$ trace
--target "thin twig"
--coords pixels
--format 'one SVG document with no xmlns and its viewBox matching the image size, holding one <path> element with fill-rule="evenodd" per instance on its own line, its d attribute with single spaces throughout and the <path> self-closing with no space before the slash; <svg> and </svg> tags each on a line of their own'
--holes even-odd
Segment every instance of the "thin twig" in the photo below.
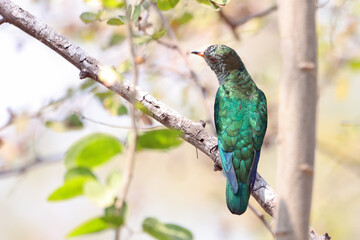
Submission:
<svg viewBox="0 0 360 240">
<path fill-rule="evenodd" d="M 271 226 L 267 220 L 265 219 L 264 214 L 263 214 L 258 211 L 249 203 L 248 207 L 249 205 L 249 207 L 262 222 L 265 226 L 270 232 L 273 236 L 275 236 L 273 231 L 272 230 Z"/>
<path fill-rule="evenodd" d="M 122 185 L 118 195 L 118 197 L 115 203 L 115 207 L 119 210 L 123 207 L 124 202 L 129 189 L 133 174 L 135 161 L 135 155 L 137 140 L 137 120 L 135 103 L 136 89 L 131 93 L 130 100 L 131 104 L 132 103 L 130 111 L 132 127 L 130 131 L 128 150 L 128 155 L 126 160 Z M 126 17 L 127 15 L 128 39 L 131 54 L 132 68 L 133 85 L 136 86 L 138 78 L 138 71 L 137 64 L 135 60 L 136 55 L 135 48 L 133 30 L 132 31 L 131 13 L 127 12 Z M 118 232 L 117 236 L 116 240 L 120 239 L 120 235 Z M 127 1 L 125 0 L 125 6 L 128 7 Z M 115 231 L 117 232 L 120 230 L 118 229 Z"/>
<path fill-rule="evenodd" d="M 120 240 L 120 232 L 121 228 L 119 227 L 118 226 L 115 230 L 115 240 Z"/>
<path fill-rule="evenodd" d="M 51 157 L 44 158 L 37 156 L 34 157 L 36 158 L 32 161 L 23 165 L 13 168 L 6 169 L 0 170 L 0 178 L 4 178 L 13 175 L 19 175 L 23 174 L 28 171 L 34 167 L 50 163 L 54 163 L 63 159 L 63 154 L 59 154 Z"/>
<path fill-rule="evenodd" d="M 360 126 L 360 122 L 358 121 L 359 122 L 353 121 L 345 121 L 345 120 L 341 122 L 341 126 L 348 127 L 358 127 Z"/>
<path fill-rule="evenodd" d="M 255 18 L 258 18 L 263 17 L 271 13 L 276 10 L 278 9 L 277 5 L 274 5 L 265 10 L 262 11 L 245 17 L 235 20 L 230 19 L 228 16 L 226 16 L 222 10 L 219 11 L 220 17 L 220 18 L 224 20 L 224 21 L 231 29 L 236 39 L 238 39 L 238 35 L 235 30 L 238 26 L 242 25 Z"/>
<path fill-rule="evenodd" d="M 99 121 L 95 120 L 85 116 L 80 113 L 76 112 L 75 114 L 80 118 L 87 121 L 95 123 L 101 125 L 113 128 L 125 129 L 130 130 L 133 128 L 130 126 L 123 126 L 115 125 Z M 164 127 L 162 126 L 151 126 L 147 127 L 137 127 L 138 130 L 142 130 L 147 131 L 145 130 L 160 129 L 164 129 Z"/>
<path fill-rule="evenodd" d="M 234 21 L 234 23 L 237 27 L 238 26 L 242 25 L 251 20 L 255 18 L 260 18 L 265 16 L 271 13 L 276 10 L 278 9 L 277 5 L 274 5 L 265 10 L 255 14 L 239 19 Z"/>
<path fill-rule="evenodd" d="M 173 42 L 173 45 L 171 45 L 171 49 L 175 49 L 183 59 L 188 69 L 189 69 L 190 77 L 201 92 L 202 96 L 202 100 L 208 116 L 207 115 L 208 121 L 206 121 L 211 123 L 211 127 L 210 127 L 213 133 L 216 134 L 214 121 L 213 120 L 211 113 L 209 100 L 208 95 L 206 89 L 202 85 L 199 79 L 188 60 L 187 56 L 183 50 L 181 48 L 177 40 L 177 38 L 172 28 L 163 14 L 157 7 L 156 5 L 152 4 L 156 11 L 160 17 L 165 27 L 170 38 Z M 160 44 L 164 45 L 164 42 Z"/>
<path fill-rule="evenodd" d="M 164 46 L 168 48 L 173 50 L 178 48 L 178 46 L 174 44 L 167 43 L 159 39 L 155 41 L 158 43 L 159 43 L 159 44 Z"/>
<path fill-rule="evenodd" d="M 233 35 L 236 40 L 239 40 L 240 39 L 238 33 L 236 31 L 237 25 L 235 25 L 231 19 L 227 16 L 224 13 L 222 9 L 220 9 L 219 12 L 220 17 L 230 28 Z"/>
</svg>

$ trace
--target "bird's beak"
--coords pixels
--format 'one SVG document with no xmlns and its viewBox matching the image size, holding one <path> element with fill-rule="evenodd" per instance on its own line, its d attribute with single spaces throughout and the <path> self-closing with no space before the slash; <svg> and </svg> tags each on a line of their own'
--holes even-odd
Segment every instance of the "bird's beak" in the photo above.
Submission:
<svg viewBox="0 0 360 240">
<path fill-rule="evenodd" d="M 193 51 L 190 53 L 198 55 L 204 58 L 204 52 Z"/>
</svg>

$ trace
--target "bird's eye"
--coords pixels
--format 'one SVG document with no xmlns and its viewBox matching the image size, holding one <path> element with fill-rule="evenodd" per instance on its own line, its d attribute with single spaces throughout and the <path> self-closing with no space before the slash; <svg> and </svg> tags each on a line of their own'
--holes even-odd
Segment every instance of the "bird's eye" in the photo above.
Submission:
<svg viewBox="0 0 360 240">
<path fill-rule="evenodd" d="M 215 58 L 211 57 L 208 58 L 208 59 L 211 64 L 212 62 L 212 64 L 216 62 Z"/>
</svg>

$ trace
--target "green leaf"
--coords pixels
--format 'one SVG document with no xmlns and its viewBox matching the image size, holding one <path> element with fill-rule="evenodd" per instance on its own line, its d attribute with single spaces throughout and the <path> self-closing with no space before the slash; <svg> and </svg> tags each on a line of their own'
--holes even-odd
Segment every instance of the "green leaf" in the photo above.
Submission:
<svg viewBox="0 0 360 240">
<path fill-rule="evenodd" d="M 126 12 L 126 17 L 130 19 L 131 19 L 132 11 L 132 6 L 133 5 L 129 4 Z"/>
<path fill-rule="evenodd" d="M 126 16 L 120 15 L 118 15 L 119 19 L 124 23 L 128 22 L 127 21 Z"/>
<path fill-rule="evenodd" d="M 127 114 L 127 108 L 122 104 L 121 100 L 117 100 L 118 96 L 113 96 L 115 97 L 109 97 L 103 100 L 103 105 L 104 107 L 110 114 L 119 116 Z"/>
<path fill-rule="evenodd" d="M 119 116 L 127 114 L 128 112 L 127 108 L 123 105 L 122 105 L 118 107 L 117 110 L 117 115 Z"/>
<path fill-rule="evenodd" d="M 50 121 L 46 121 L 45 124 L 46 127 L 51 129 L 56 132 L 63 132 L 67 131 L 67 130 L 64 124 L 63 123 L 63 122 L 54 121 L 48 120 Z"/>
<path fill-rule="evenodd" d="M 117 116 L 119 116 L 127 114 L 128 112 L 127 108 L 124 106 L 122 101 L 120 97 L 112 92 L 113 91 L 107 91 L 105 92 L 99 92 L 94 95 L 101 101 L 101 102 L 104 108 L 111 114 Z M 123 73 L 125 72 L 121 72 L 126 69 L 119 69 L 119 72 Z M 118 67 L 120 67 L 124 64 L 120 64 L 120 66 Z M 131 62 L 130 64 L 129 62 L 130 66 L 131 68 Z"/>
<path fill-rule="evenodd" d="M 80 19 L 85 23 L 91 23 L 97 20 L 98 18 L 98 14 L 90 12 L 84 12 L 80 15 Z"/>
<path fill-rule="evenodd" d="M 186 12 L 181 16 L 172 20 L 171 25 L 175 25 L 177 26 L 185 24 L 191 20 L 193 19 L 193 15 L 187 12 Z"/>
<path fill-rule="evenodd" d="M 162 240 L 191 240 L 194 238 L 193 237 L 192 233 L 188 230 L 180 226 L 173 224 L 165 224 L 161 222 L 155 218 L 147 218 L 143 221 L 142 228 L 143 226 L 143 231 L 147 233 L 157 239 Z"/>
<path fill-rule="evenodd" d="M 96 177 L 94 173 L 89 169 L 84 167 L 80 167 L 76 168 L 73 168 L 68 170 L 66 173 L 64 178 L 65 182 L 78 177 L 88 177 L 94 179 L 96 179 Z"/>
<path fill-rule="evenodd" d="M 163 11 L 165 11 L 169 10 L 173 8 L 178 4 L 179 0 L 158 0 L 157 3 L 158 8 Z"/>
<path fill-rule="evenodd" d="M 52 129 L 54 131 L 59 132 L 63 132 L 73 130 L 80 130 L 83 128 L 83 124 L 81 120 L 78 115 L 74 114 L 70 114 L 62 121 L 54 121 L 50 120 L 45 122 L 45 126 Z"/>
<path fill-rule="evenodd" d="M 209 0 L 196 0 L 198 3 L 210 6 L 210 4 Z"/>
<path fill-rule="evenodd" d="M 102 15 L 104 11 L 102 8 L 100 11 L 99 9 L 96 17 L 96 20 L 100 19 L 100 18 Z"/>
<path fill-rule="evenodd" d="M 217 4 L 225 6 L 227 4 L 232 0 L 210 0 L 213 2 Z"/>
<path fill-rule="evenodd" d="M 360 68 L 360 59 L 353 59 L 348 62 L 351 69 L 354 70 L 359 70 Z"/>
<path fill-rule="evenodd" d="M 98 206 L 102 207 L 106 207 L 111 206 L 114 201 L 114 195 L 112 191 L 106 187 L 96 180 L 92 179 L 92 180 L 85 182 L 83 188 L 83 192 L 86 197 L 93 203 Z"/>
<path fill-rule="evenodd" d="M 70 114 L 64 121 L 65 126 L 70 130 L 78 130 L 83 128 L 83 124 L 81 120 L 77 114 Z"/>
<path fill-rule="evenodd" d="M 150 36 L 148 35 L 137 35 L 133 36 L 136 38 L 134 40 L 135 44 L 140 45 L 148 43 L 152 41 L 153 40 L 157 40 L 164 36 L 167 32 L 165 29 L 161 29 L 157 31 Z"/>
<path fill-rule="evenodd" d="M 83 193 L 83 187 L 84 183 L 90 180 L 91 178 L 87 176 L 81 176 L 69 180 L 64 183 L 64 185 L 55 190 L 48 198 L 48 201 L 56 201 L 65 200 L 82 195 Z"/>
<path fill-rule="evenodd" d="M 108 43 L 106 47 L 107 48 L 114 46 L 121 43 L 125 40 L 126 37 L 123 34 L 115 33 L 113 34 L 112 34 Z"/>
<path fill-rule="evenodd" d="M 198 3 L 203 4 L 209 6 L 214 9 L 217 10 L 219 10 L 220 9 L 218 5 L 216 5 L 213 1 L 209 0 L 196 0 Z"/>
<path fill-rule="evenodd" d="M 122 0 L 102 0 L 103 7 L 105 8 L 114 9 L 119 8 L 123 8 L 125 5 L 124 1 Z"/>
<path fill-rule="evenodd" d="M 92 79 L 88 78 L 86 78 L 80 86 L 80 89 L 83 90 L 87 89 L 95 85 L 97 82 Z"/>
<path fill-rule="evenodd" d="M 151 115 L 152 114 L 151 111 L 148 110 L 142 103 L 138 102 L 136 104 L 135 102 L 135 107 L 141 111 L 142 112 L 148 115 Z"/>
<path fill-rule="evenodd" d="M 132 19 L 132 20 L 135 24 L 138 20 L 140 16 L 141 10 L 141 4 L 138 4 L 135 8 Z"/>
<path fill-rule="evenodd" d="M 180 138 L 181 134 L 182 133 L 178 130 L 170 129 L 163 129 L 159 130 L 155 130 L 146 132 L 138 136 L 137 143 L 137 150 L 148 149 L 168 149 L 173 148 L 179 146 L 182 142 Z"/>
<path fill-rule="evenodd" d="M 118 153 L 122 152 L 123 148 L 123 144 L 116 138 L 110 135 L 106 134 L 99 133 L 95 133 L 82 138 L 73 144 L 70 148 L 66 153 L 65 158 L 65 164 L 68 169 L 75 167 L 83 167 L 92 168 L 102 164 L 108 161 Z"/>
<path fill-rule="evenodd" d="M 102 101 L 109 97 L 113 97 L 115 94 L 114 92 L 110 91 L 106 91 L 104 92 L 99 92 L 95 94 L 96 97 L 101 101 Z"/>
<path fill-rule="evenodd" d="M 155 40 L 159 39 L 164 36 L 167 32 L 165 29 L 160 29 L 162 30 L 157 31 L 152 35 L 152 39 Z"/>
<path fill-rule="evenodd" d="M 107 188 L 112 192 L 115 197 L 118 192 L 119 192 L 122 184 L 122 173 L 118 170 L 114 170 L 114 171 L 110 173 L 107 179 Z"/>
<path fill-rule="evenodd" d="M 93 203 L 103 208 L 108 207 L 112 205 L 121 187 L 122 179 L 122 173 L 118 170 L 114 170 L 113 172 L 108 175 L 106 186 L 103 185 L 94 178 L 91 180 L 84 183 L 83 190 L 84 195 Z"/>
<path fill-rule="evenodd" d="M 87 221 L 81 224 L 72 230 L 67 236 L 68 237 L 72 237 L 87 234 L 98 232 L 105 230 L 110 228 L 109 224 L 107 224 L 106 220 L 105 222 L 103 217 L 97 217 L 99 218 L 94 218 Z"/>
<path fill-rule="evenodd" d="M 123 22 L 118 18 L 110 18 L 107 22 L 108 25 L 118 25 L 116 26 L 120 25 L 122 25 L 125 23 Z"/>
<path fill-rule="evenodd" d="M 118 227 L 123 225 L 124 224 L 128 209 L 126 202 L 124 202 L 122 208 L 120 209 L 118 209 L 113 205 L 105 209 L 105 215 L 104 220 L 113 227 Z"/>
<path fill-rule="evenodd" d="M 151 36 L 134 36 L 134 42 L 137 46 L 138 45 L 146 44 L 152 41 L 153 40 Z"/>
</svg>

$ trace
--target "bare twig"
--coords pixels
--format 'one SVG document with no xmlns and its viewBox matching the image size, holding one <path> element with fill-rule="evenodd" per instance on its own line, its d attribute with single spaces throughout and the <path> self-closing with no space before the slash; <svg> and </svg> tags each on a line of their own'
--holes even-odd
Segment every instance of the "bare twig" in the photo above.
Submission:
<svg viewBox="0 0 360 240">
<path fill-rule="evenodd" d="M 345 120 L 341 122 L 341 126 L 348 127 L 358 127 L 360 126 L 360 122 L 358 121 L 359 122 L 353 121 L 345 121 Z"/>
<path fill-rule="evenodd" d="M 39 40 L 59 54 L 80 70 L 80 78 L 89 77 L 97 81 L 125 99 L 130 101 L 133 92 L 136 90 L 134 98 L 149 110 L 149 115 L 167 127 L 180 130 L 183 134 L 182 138 L 189 143 L 193 145 L 213 160 L 215 164 L 215 170 L 222 170 L 217 148 L 217 142 L 216 138 L 205 130 L 201 122 L 195 122 L 181 115 L 158 100 L 147 92 L 136 86 L 126 79 L 120 81 L 116 79 L 109 79 L 101 77 L 103 72 L 108 68 L 92 57 L 76 45 L 38 19 L 9 0 L 0 0 L 0 13 L 6 21 L 19 28 L 30 35 Z M 255 185 L 252 195 L 267 213 L 272 216 L 274 212 L 275 202 L 275 192 L 267 182 L 257 173 Z M 322 235 L 315 234 L 317 237 Z"/>
<path fill-rule="evenodd" d="M 239 36 L 237 32 L 236 31 L 237 25 L 235 24 L 234 23 L 229 17 L 225 15 L 222 9 L 220 9 L 219 12 L 220 17 L 230 28 L 235 39 L 239 40 Z"/>
<path fill-rule="evenodd" d="M 80 113 L 75 113 L 78 117 L 84 120 L 95 123 L 101 125 L 113 128 L 125 129 L 130 130 L 133 128 L 130 126 L 123 126 L 115 125 L 99 121 L 95 120 L 85 116 Z M 165 127 L 161 126 L 150 126 L 148 127 L 137 127 L 138 130 L 144 130 L 161 129 Z"/>
<path fill-rule="evenodd" d="M 170 49 L 174 49 L 173 50 L 178 48 L 178 46 L 174 44 L 167 43 L 159 39 L 155 41 L 158 43 L 159 43 L 159 44 L 164 46 Z"/>
<path fill-rule="evenodd" d="M 59 161 L 63 159 L 63 154 L 59 155 L 57 155 L 50 157 L 44 158 L 36 155 L 34 160 L 30 162 L 25 164 L 18 167 L 0 170 L 0 178 L 4 178 L 13 175 L 19 175 L 23 174 L 33 168 L 37 166 L 38 166 L 50 163 L 54 163 Z"/>
<path fill-rule="evenodd" d="M 263 214 L 258 211 L 250 204 L 248 205 L 249 207 L 262 222 L 265 226 L 270 232 L 273 236 L 275 236 L 273 231 L 272 230 L 271 225 L 266 220 L 264 216 L 264 214 Z"/>
<path fill-rule="evenodd" d="M 275 5 L 270 7 L 269 8 L 258 13 L 253 14 L 239 19 L 235 20 L 230 19 L 229 17 L 224 14 L 223 10 L 220 9 L 219 14 L 220 14 L 220 18 L 224 20 L 225 23 L 229 26 L 233 33 L 235 38 L 238 39 L 240 38 L 236 32 L 236 28 L 241 25 L 242 25 L 255 18 L 258 18 L 263 17 L 271 13 L 276 10 L 278 9 L 277 5 Z"/>
<path fill-rule="evenodd" d="M 274 5 L 265 10 L 255 14 L 239 19 L 234 21 L 234 23 L 237 27 L 238 26 L 242 25 L 255 18 L 260 18 L 266 16 L 271 13 L 278 9 L 277 5 Z"/>
</svg>

